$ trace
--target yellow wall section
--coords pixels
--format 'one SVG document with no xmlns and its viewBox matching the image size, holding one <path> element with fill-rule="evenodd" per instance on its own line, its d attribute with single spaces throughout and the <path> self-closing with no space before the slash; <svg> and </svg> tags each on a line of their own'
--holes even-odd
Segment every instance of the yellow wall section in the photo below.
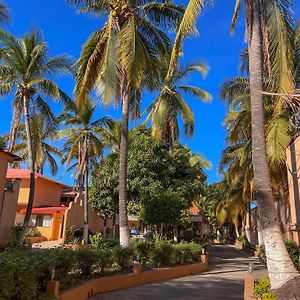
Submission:
<svg viewBox="0 0 300 300">
<path fill-rule="evenodd" d="M 60 197 L 62 188 L 59 184 L 40 178 L 36 178 L 36 184 L 34 202 L 33 207 L 50 206 L 60 206 Z M 29 179 L 22 179 L 21 184 L 19 197 L 18 204 L 21 205 L 26 205 L 28 202 L 29 191 L 30 181 Z"/>
</svg>

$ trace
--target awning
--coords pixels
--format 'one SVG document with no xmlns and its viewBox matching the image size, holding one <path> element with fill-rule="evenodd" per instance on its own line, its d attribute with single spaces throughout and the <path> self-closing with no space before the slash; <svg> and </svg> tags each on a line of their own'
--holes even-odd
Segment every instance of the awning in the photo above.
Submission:
<svg viewBox="0 0 300 300">
<path fill-rule="evenodd" d="M 38 208 L 33 208 L 32 210 L 32 214 L 52 214 L 50 215 L 57 213 L 63 213 L 69 208 L 67 207 L 42 207 Z M 26 213 L 26 209 L 21 209 L 20 212 L 21 214 L 25 214 Z"/>
</svg>

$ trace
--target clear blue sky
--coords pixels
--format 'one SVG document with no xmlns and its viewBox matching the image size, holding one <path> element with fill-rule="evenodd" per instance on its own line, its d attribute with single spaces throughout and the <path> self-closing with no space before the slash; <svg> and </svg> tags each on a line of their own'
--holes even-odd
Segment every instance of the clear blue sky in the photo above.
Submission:
<svg viewBox="0 0 300 300">
<path fill-rule="evenodd" d="M 199 76 L 192 77 L 190 82 L 210 92 L 214 96 L 211 104 L 204 104 L 193 98 L 187 99 L 194 110 L 196 122 L 194 138 L 189 140 L 182 138 L 182 142 L 189 145 L 193 151 L 202 153 L 214 166 L 207 171 L 210 182 L 216 182 L 219 178 L 217 170 L 222 150 L 225 145 L 225 131 L 222 124 L 225 113 L 225 105 L 219 100 L 218 91 L 223 79 L 238 75 L 239 55 L 241 51 L 246 45 L 244 41 L 243 19 L 239 23 L 234 37 L 230 37 L 228 29 L 234 6 L 235 0 L 216 0 L 213 8 L 206 8 L 198 22 L 199 36 L 185 41 L 183 63 L 202 60 L 210 65 L 210 71 L 206 79 L 202 80 Z M 74 59 L 78 58 L 83 44 L 91 33 L 103 24 L 103 20 L 89 16 L 77 14 L 75 9 L 66 4 L 64 0 L 41 1 L 37 0 L 5 0 L 10 9 L 13 21 L 9 28 L 15 35 L 22 35 L 27 31 L 33 28 L 38 28 L 42 30 L 45 39 L 49 44 L 52 55 L 64 53 L 70 54 Z M 0 101 L 0 118 L 1 122 L 0 135 L 9 131 L 11 116 L 11 102 L 9 97 Z M 59 86 L 71 96 L 74 83 L 71 78 L 59 78 Z M 109 115 L 119 119 L 120 114 L 118 110 L 104 108 L 99 105 L 98 115 Z M 73 179 L 65 173 L 63 166 L 56 177 L 66 183 L 72 185 Z M 143 102 L 143 107 L 147 106 L 153 98 L 149 95 L 145 95 Z M 62 109 L 57 105 L 52 105 L 56 113 Z M 182 1 L 176 0 L 177 3 L 187 4 L 186 0 Z M 46 175 L 51 175 L 46 170 Z"/>
</svg>

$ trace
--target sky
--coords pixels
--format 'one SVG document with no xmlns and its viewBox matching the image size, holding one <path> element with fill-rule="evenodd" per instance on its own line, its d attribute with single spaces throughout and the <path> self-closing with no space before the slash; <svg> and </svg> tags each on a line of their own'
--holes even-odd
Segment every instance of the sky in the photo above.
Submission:
<svg viewBox="0 0 300 300">
<path fill-rule="evenodd" d="M 184 97 L 192 108 L 195 116 L 195 130 L 194 137 L 189 139 L 181 137 L 182 143 L 189 146 L 194 153 L 202 153 L 212 164 L 212 168 L 207 170 L 208 180 L 211 184 L 221 179 L 218 173 L 218 164 L 220 160 L 222 150 L 225 146 L 226 133 L 223 124 L 226 108 L 219 97 L 220 86 L 225 79 L 239 75 L 239 57 L 241 50 L 245 48 L 243 18 L 238 22 L 235 35 L 230 37 L 229 26 L 234 6 L 236 0 L 215 0 L 214 6 L 205 8 L 197 23 L 200 36 L 188 38 L 184 44 L 184 55 L 180 62 L 184 65 L 193 62 L 201 61 L 208 64 L 210 68 L 209 75 L 203 80 L 199 75 L 191 76 L 189 83 L 200 87 L 211 93 L 213 97 L 213 102 L 206 104 L 197 99 L 190 97 Z M 104 19 L 76 13 L 76 8 L 70 6 L 63 0 L 42 1 L 38 0 L 5 0 L 6 4 L 11 10 L 12 23 L 6 29 L 19 36 L 33 29 L 40 29 L 45 40 L 49 44 L 51 56 L 64 53 L 71 55 L 75 60 L 79 57 L 82 46 L 92 32 L 102 26 Z M 11 119 L 11 96 L 0 100 L 0 135 L 9 131 Z M 108 115 L 120 119 L 120 109 L 108 108 L 102 106 L 99 99 L 94 99 L 99 103 L 97 111 L 97 117 Z M 70 95 L 72 95 L 75 80 L 69 77 L 57 78 L 60 88 Z M 65 167 L 60 167 L 56 178 L 67 184 L 73 184 L 73 179 L 65 171 Z M 142 107 L 146 108 L 153 99 L 154 95 L 144 94 Z M 56 114 L 61 112 L 61 107 L 55 103 L 51 105 Z M 187 1 L 178 0 L 174 2 L 186 5 Z M 44 175 L 52 177 L 47 167 Z"/>
</svg>

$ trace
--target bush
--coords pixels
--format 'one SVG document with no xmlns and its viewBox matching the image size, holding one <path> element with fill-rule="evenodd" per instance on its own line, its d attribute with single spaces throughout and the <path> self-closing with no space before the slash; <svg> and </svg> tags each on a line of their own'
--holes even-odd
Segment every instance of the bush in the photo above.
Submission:
<svg viewBox="0 0 300 300">
<path fill-rule="evenodd" d="M 263 278 L 261 279 L 256 281 L 255 283 L 254 294 L 258 296 L 262 296 L 264 294 L 268 293 L 271 287 L 269 278 Z"/>
<path fill-rule="evenodd" d="M 80 270 L 82 275 L 85 276 L 90 276 L 94 271 L 96 269 L 100 259 L 100 252 L 95 250 L 89 249 L 80 249 L 75 252 L 75 256 L 77 261 L 77 265 Z"/>
<path fill-rule="evenodd" d="M 11 230 L 10 238 L 8 243 L 8 247 L 11 248 L 25 248 L 30 247 L 30 243 L 27 241 L 26 236 L 28 229 L 26 226 L 20 225 L 15 225 Z"/>
<path fill-rule="evenodd" d="M 0 254 L 0 299 L 13 300 L 17 299 L 20 300 L 30 300 L 35 299 L 38 292 L 37 273 L 34 264 L 32 264 L 32 255 L 30 251 L 26 250 L 17 250 L 13 251 L 5 251 Z"/>
<path fill-rule="evenodd" d="M 178 262 L 182 264 L 188 262 L 198 261 L 200 260 L 200 256 L 202 253 L 202 246 L 199 244 L 193 242 L 189 243 L 185 242 L 182 242 L 174 246 L 178 254 Z"/>
<path fill-rule="evenodd" d="M 157 239 L 159 240 L 154 241 L 152 252 L 151 250 L 150 262 L 151 266 L 155 267 L 159 267 L 165 265 L 169 265 L 177 262 L 177 259 L 176 250 L 173 245 L 166 241 Z"/>
<path fill-rule="evenodd" d="M 112 249 L 104 249 L 102 250 L 98 250 L 98 260 L 97 265 L 100 269 L 101 272 L 103 272 L 105 268 L 111 268 L 114 262 L 114 258 L 113 251 Z"/>
<path fill-rule="evenodd" d="M 237 237 L 236 240 L 238 242 L 243 243 L 244 239 L 242 235 L 241 235 Z"/>
<path fill-rule="evenodd" d="M 41 233 L 40 232 L 37 228 L 33 227 L 34 228 L 27 228 L 26 233 L 25 231 L 25 236 L 28 237 L 41 237 Z"/>
<path fill-rule="evenodd" d="M 296 243 L 297 242 L 291 241 L 287 241 L 285 244 L 291 258 L 296 268 L 299 269 L 299 249 Z"/>
<path fill-rule="evenodd" d="M 104 239 L 102 234 L 101 233 L 97 233 L 93 235 L 92 235 L 89 237 L 92 248 L 97 249 L 103 249 L 107 247 L 107 246 Z"/>
<path fill-rule="evenodd" d="M 262 295 L 262 300 L 276 300 L 278 299 L 276 295 L 272 293 L 266 293 Z"/>
<path fill-rule="evenodd" d="M 115 263 L 122 269 L 128 269 L 131 267 L 131 263 L 130 259 L 131 259 L 133 253 L 131 247 L 124 247 L 118 246 L 114 248 L 113 249 L 113 257 L 114 263 Z"/>
<path fill-rule="evenodd" d="M 153 242 L 150 241 L 145 239 L 141 240 L 137 239 L 132 239 L 131 242 L 131 247 L 133 252 L 134 258 L 134 260 L 138 261 L 145 265 L 149 260 L 151 254 L 151 250 L 153 247 Z"/>
</svg>

